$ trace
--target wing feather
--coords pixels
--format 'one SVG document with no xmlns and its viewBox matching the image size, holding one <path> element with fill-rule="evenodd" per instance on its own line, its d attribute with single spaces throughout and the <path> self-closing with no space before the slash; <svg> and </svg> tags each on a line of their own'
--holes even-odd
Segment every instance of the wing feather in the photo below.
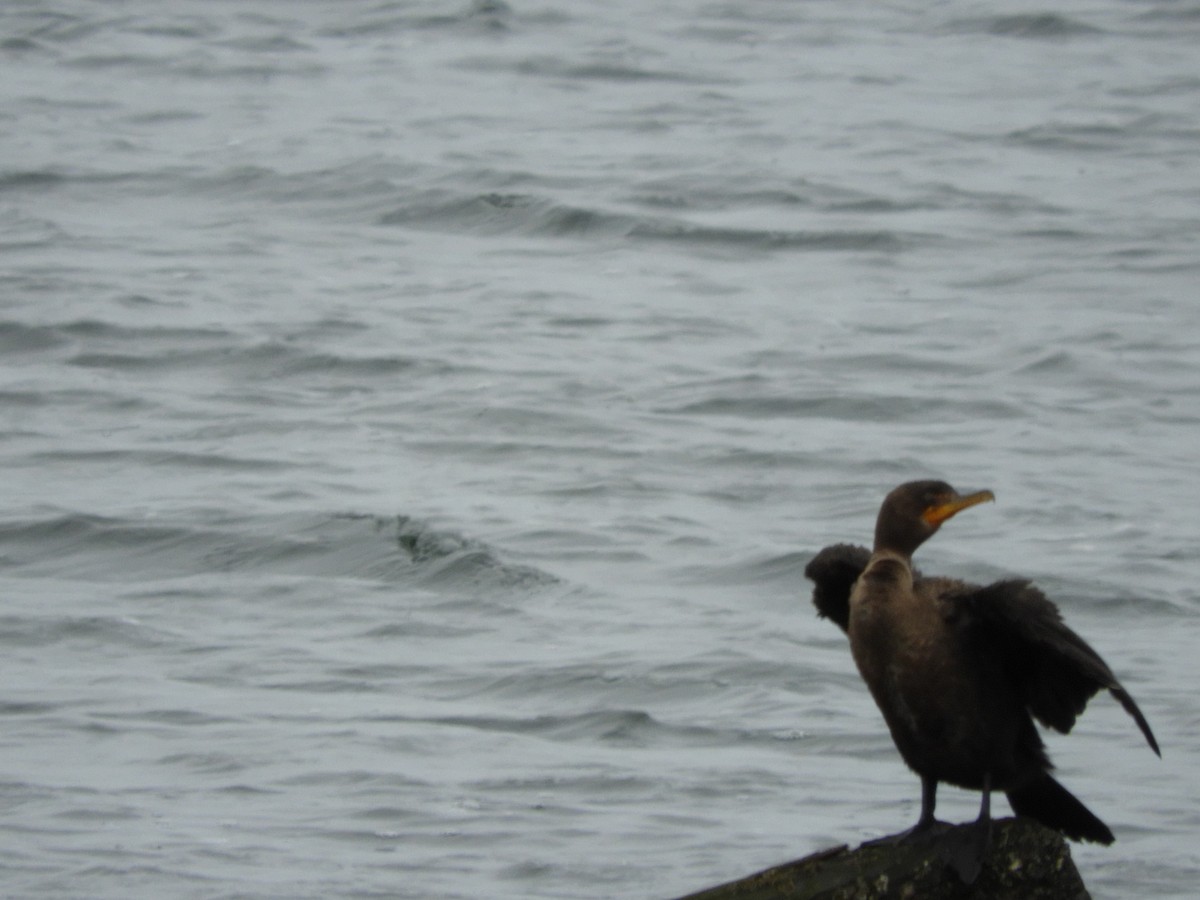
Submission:
<svg viewBox="0 0 1200 900">
<path fill-rule="evenodd" d="M 838 544 L 824 547 L 806 566 L 804 575 L 814 582 L 813 601 L 820 617 L 830 619 L 844 631 L 848 631 L 849 619 L 849 599 L 854 583 L 868 564 L 871 554 L 865 547 L 848 544 Z"/>
<path fill-rule="evenodd" d="M 1064 623 L 1057 607 L 1038 589 L 1025 580 L 1006 580 L 984 587 L 964 585 L 942 598 L 947 610 L 968 643 L 976 652 L 998 654 L 1003 669 L 1034 716 L 1046 726 L 1067 734 L 1090 700 L 1100 689 L 1107 689 L 1135 721 L 1151 748 L 1161 756 L 1157 742 L 1141 710 L 1096 651 Z"/>
</svg>

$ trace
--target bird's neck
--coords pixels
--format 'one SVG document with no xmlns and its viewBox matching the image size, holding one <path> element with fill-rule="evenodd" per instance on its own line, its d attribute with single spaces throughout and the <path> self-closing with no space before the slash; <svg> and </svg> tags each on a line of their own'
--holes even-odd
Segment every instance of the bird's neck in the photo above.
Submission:
<svg viewBox="0 0 1200 900">
<path fill-rule="evenodd" d="M 902 562 L 911 569 L 912 565 L 912 552 L 898 549 L 889 542 L 879 540 L 877 536 L 872 549 L 872 559 L 881 558 L 889 558 Z"/>
<path fill-rule="evenodd" d="M 914 523 L 899 521 L 893 516 L 881 515 L 877 520 L 874 532 L 873 552 L 891 552 L 903 557 L 910 562 L 913 554 L 938 528 L 923 529 Z"/>
<path fill-rule="evenodd" d="M 889 550 L 877 550 L 872 555 L 858 582 L 856 593 L 864 597 L 875 594 L 890 596 L 898 589 L 903 592 L 911 592 L 913 584 L 913 573 L 911 560 L 908 555 Z"/>
</svg>

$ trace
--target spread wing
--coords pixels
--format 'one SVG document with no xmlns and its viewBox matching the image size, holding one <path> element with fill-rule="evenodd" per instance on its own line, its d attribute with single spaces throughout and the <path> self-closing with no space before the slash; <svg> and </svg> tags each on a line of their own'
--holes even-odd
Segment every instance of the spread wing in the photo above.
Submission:
<svg viewBox="0 0 1200 900">
<path fill-rule="evenodd" d="M 861 546 L 848 544 L 837 544 L 823 548 L 805 567 L 805 576 L 814 582 L 813 601 L 820 617 L 830 619 L 844 631 L 848 631 L 849 617 L 849 598 L 854 583 L 866 567 L 871 555 L 870 551 Z"/>
<path fill-rule="evenodd" d="M 1161 756 L 1155 737 L 1140 709 L 1096 651 L 1062 621 L 1058 608 L 1038 589 L 1025 580 L 1004 580 L 985 587 L 962 584 L 943 597 L 948 613 L 963 637 L 977 652 L 997 654 L 1003 670 L 1016 688 L 1031 713 L 1046 726 L 1066 734 L 1088 702 L 1100 689 L 1107 689 L 1135 721 L 1152 749 Z"/>
</svg>

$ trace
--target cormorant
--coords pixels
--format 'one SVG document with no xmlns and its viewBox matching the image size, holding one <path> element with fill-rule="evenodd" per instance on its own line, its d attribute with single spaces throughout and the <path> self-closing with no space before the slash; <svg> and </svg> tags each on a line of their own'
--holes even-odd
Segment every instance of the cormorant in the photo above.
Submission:
<svg viewBox="0 0 1200 900">
<path fill-rule="evenodd" d="M 1073 839 L 1109 844 L 1115 839 L 1109 828 L 1049 774 L 1052 767 L 1034 721 L 1067 734 L 1091 697 L 1106 688 L 1134 719 L 1153 751 L 1161 756 L 1155 737 L 1139 708 L 1098 654 L 1063 622 L 1056 606 L 1027 580 L 1004 580 L 984 587 L 946 578 L 924 577 L 912 565 L 912 553 L 954 514 L 995 497 L 990 491 L 961 494 L 942 481 L 917 481 L 899 485 L 884 499 L 876 524 L 873 551 L 846 543 L 823 548 L 804 571 L 815 584 L 813 599 L 819 615 L 831 619 L 849 635 L 852 655 L 889 728 L 903 760 L 922 780 L 921 818 L 908 835 L 933 830 L 937 784 L 943 782 L 983 792 L 976 837 L 971 848 L 952 852 L 948 858 L 966 882 L 977 875 L 990 835 L 990 790 L 1004 790 L 1015 814 L 1033 818 Z"/>
</svg>

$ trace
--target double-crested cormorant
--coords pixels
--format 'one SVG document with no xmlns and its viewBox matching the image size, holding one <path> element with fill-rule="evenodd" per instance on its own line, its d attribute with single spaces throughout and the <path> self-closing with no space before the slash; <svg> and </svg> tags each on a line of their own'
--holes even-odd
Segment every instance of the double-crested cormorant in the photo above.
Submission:
<svg viewBox="0 0 1200 900">
<path fill-rule="evenodd" d="M 1048 773 L 1052 768 L 1034 721 L 1067 734 L 1091 697 L 1106 688 L 1131 715 L 1156 754 L 1162 755 L 1145 717 L 1098 654 L 1063 622 L 1055 605 L 1026 580 L 1006 580 L 984 587 L 945 578 L 925 577 L 912 567 L 912 553 L 948 519 L 966 508 L 995 498 L 989 490 L 962 495 L 941 481 L 915 481 L 898 486 L 884 499 L 876 524 L 873 551 L 847 543 L 826 547 L 811 560 L 804 573 L 815 583 L 813 598 L 817 611 L 848 632 L 853 657 L 885 719 L 901 756 L 922 781 L 922 807 L 913 835 L 933 828 L 937 783 L 942 782 L 982 791 L 979 840 L 965 864 L 954 863 L 965 880 L 973 880 L 990 834 L 990 790 L 1004 790 L 1015 814 L 1031 817 L 1073 839 L 1109 844 L 1115 839 L 1108 827 Z"/>
</svg>

